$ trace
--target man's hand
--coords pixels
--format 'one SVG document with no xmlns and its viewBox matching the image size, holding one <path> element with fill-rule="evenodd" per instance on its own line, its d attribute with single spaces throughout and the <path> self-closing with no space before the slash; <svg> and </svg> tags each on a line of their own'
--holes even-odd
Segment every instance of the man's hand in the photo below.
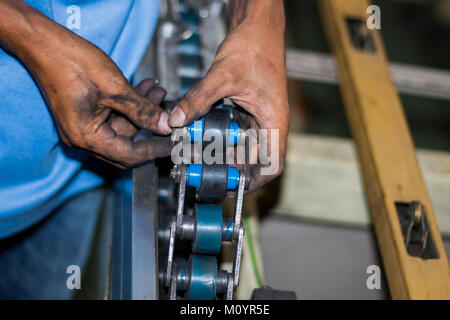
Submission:
<svg viewBox="0 0 450 320">
<path fill-rule="evenodd" d="M 5 0 L 0 6 L 0 42 L 7 48 L 15 53 L 26 65 L 38 82 L 44 93 L 61 138 L 65 143 L 88 151 L 100 158 L 120 167 L 131 167 L 153 158 L 170 154 L 170 139 L 155 136 L 149 139 L 133 142 L 133 139 L 139 128 L 145 128 L 162 135 L 170 134 L 172 130 L 167 123 L 168 115 L 158 105 L 165 96 L 165 91 L 152 80 L 146 80 L 133 89 L 112 60 L 96 46 L 50 20 L 38 11 L 20 1 L 12 0 Z"/>
<path fill-rule="evenodd" d="M 287 135 L 289 123 L 289 109 L 287 96 L 285 65 L 284 30 L 285 22 L 283 4 L 282 0 L 252 0 L 248 1 L 230 0 L 231 25 L 230 32 L 219 48 L 213 64 L 204 79 L 188 92 L 169 116 L 169 124 L 173 127 L 180 127 L 188 125 L 208 112 L 211 106 L 217 101 L 223 98 L 229 98 L 253 116 L 250 122 L 251 127 L 258 129 L 279 129 L 279 158 L 278 169 L 274 175 L 260 175 L 261 164 L 252 168 L 250 191 L 254 190 L 275 177 L 282 171 L 285 157 Z M 270 138 L 267 150 L 270 150 Z"/>
</svg>

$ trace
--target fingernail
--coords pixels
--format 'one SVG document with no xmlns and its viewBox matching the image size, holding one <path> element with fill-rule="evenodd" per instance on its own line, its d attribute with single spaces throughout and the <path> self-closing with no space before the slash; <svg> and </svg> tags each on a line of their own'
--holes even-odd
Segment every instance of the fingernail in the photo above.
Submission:
<svg viewBox="0 0 450 320">
<path fill-rule="evenodd" d="M 168 114 L 164 112 L 165 113 L 162 113 L 159 120 L 158 125 L 159 130 L 164 133 L 169 134 L 172 132 L 172 128 L 169 126 L 168 121 Z"/>
<path fill-rule="evenodd" d="M 175 107 L 175 109 L 171 112 L 169 120 L 169 123 L 171 127 L 179 127 L 183 126 L 185 122 L 186 116 L 182 109 L 179 107 Z"/>
</svg>

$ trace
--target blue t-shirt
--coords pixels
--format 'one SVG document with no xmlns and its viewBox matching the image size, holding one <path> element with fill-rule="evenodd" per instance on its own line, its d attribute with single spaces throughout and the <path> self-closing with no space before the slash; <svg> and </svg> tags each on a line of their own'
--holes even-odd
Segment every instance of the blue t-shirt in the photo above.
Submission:
<svg viewBox="0 0 450 320">
<path fill-rule="evenodd" d="M 64 147 L 58 136 L 52 118 L 38 87 L 25 67 L 14 57 L 0 48 L 0 239 L 21 231 L 39 221 L 69 197 L 102 184 L 104 179 L 99 174 L 83 165 L 90 156 L 84 151 Z M 27 3 L 45 14 L 50 18 L 98 46 L 113 59 L 128 79 L 133 75 L 147 48 L 157 21 L 160 0 L 26 0 Z"/>
</svg>

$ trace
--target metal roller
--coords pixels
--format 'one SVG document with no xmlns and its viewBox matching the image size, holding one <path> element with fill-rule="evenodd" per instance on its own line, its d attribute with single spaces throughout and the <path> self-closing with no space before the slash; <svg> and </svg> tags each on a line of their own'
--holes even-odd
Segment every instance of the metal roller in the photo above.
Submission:
<svg viewBox="0 0 450 320">
<path fill-rule="evenodd" d="M 192 241 L 192 253 L 211 254 L 219 254 L 221 250 L 221 246 L 223 241 L 231 242 L 233 239 L 234 221 L 231 219 L 223 219 L 222 209 L 220 205 L 206 204 L 196 204 L 194 210 L 194 216 L 184 216 L 182 220 L 180 239 Z"/>
<path fill-rule="evenodd" d="M 217 254 L 221 251 L 223 228 L 223 220 L 222 209 L 220 205 L 204 204 L 197 204 L 194 212 L 195 224 L 195 230 L 192 243 L 192 251 L 195 253 L 204 253 Z"/>
<path fill-rule="evenodd" d="M 224 142 L 229 145 L 236 145 L 240 138 L 240 128 L 237 122 L 231 121 L 231 109 L 226 106 L 222 105 L 221 106 L 214 108 L 206 115 L 200 119 L 188 126 L 188 131 L 190 135 L 191 141 L 196 142 L 202 142 L 204 134 L 207 130 L 212 130 L 217 131 L 217 133 L 221 135 Z M 205 147 L 209 142 L 203 145 Z"/>
<path fill-rule="evenodd" d="M 227 292 L 229 286 L 230 276 L 226 271 L 218 269 L 217 259 L 213 256 L 195 255 L 191 255 L 186 265 L 177 269 L 172 282 L 170 295 L 172 299 L 176 298 L 176 291 L 183 291 L 185 299 L 194 300 L 212 300 L 216 299 L 218 294 L 223 294 Z"/>
<path fill-rule="evenodd" d="M 200 144 L 203 151 L 211 148 L 212 156 L 218 161 L 223 160 L 221 164 L 177 164 L 170 173 L 178 185 L 176 213 L 170 219 L 166 270 L 160 280 L 168 290 L 169 298 L 174 301 L 178 297 L 188 299 L 232 299 L 239 282 L 240 264 L 245 230 L 242 221 L 242 209 L 244 190 L 249 181 L 244 171 L 239 172 L 237 168 L 226 165 L 226 147 L 237 145 L 241 137 L 240 127 L 233 116 L 233 108 L 227 101 L 221 101 L 216 103 L 206 115 L 183 130 L 190 138 L 190 142 Z M 180 26 L 185 26 L 186 30 L 165 55 L 172 57 L 176 64 L 166 63 L 163 67 L 174 72 L 177 76 L 165 79 L 166 86 L 172 88 L 170 96 L 175 99 L 183 95 L 203 77 L 213 60 L 213 56 L 209 57 L 208 50 L 221 42 L 212 39 L 202 33 L 210 31 L 210 29 L 200 29 L 205 26 L 205 21 L 214 22 L 221 12 L 221 1 L 215 1 L 213 6 L 204 7 L 196 1 L 188 1 L 169 2 L 177 8 L 169 12 Z M 216 257 L 207 255 L 216 255 L 220 253 L 223 241 L 232 242 L 235 249 L 232 271 L 219 270 Z M 235 193 L 235 206 L 233 218 L 224 219 L 220 204 L 228 193 Z M 177 255 L 176 247 L 179 239 L 192 244 L 192 253 L 186 262 L 185 247 L 181 247 L 183 254 Z M 186 196 L 189 187 L 195 188 L 195 199 L 200 202 L 217 203 L 213 204 L 198 203 L 194 204 L 192 216 L 190 212 L 191 207 L 190 198 Z M 202 15 L 191 8 L 198 9 L 203 7 Z M 223 148 L 217 148 L 216 137 Z M 169 39 L 164 44 L 172 44 Z M 207 9 L 208 15 L 204 15 Z"/>
<path fill-rule="evenodd" d="M 239 170 L 235 167 L 217 164 L 208 165 L 204 164 L 192 164 L 187 167 L 186 177 L 186 181 L 189 186 L 197 189 L 197 193 L 196 195 L 198 200 L 204 202 L 219 202 L 224 200 L 227 191 L 234 191 L 238 187 L 240 178 Z"/>
<path fill-rule="evenodd" d="M 190 277 L 186 292 L 186 298 L 194 300 L 210 300 L 215 299 L 216 295 L 216 286 L 217 270 L 218 270 L 216 257 L 212 256 L 207 256 L 191 255 L 188 264 L 190 268 Z"/>
</svg>

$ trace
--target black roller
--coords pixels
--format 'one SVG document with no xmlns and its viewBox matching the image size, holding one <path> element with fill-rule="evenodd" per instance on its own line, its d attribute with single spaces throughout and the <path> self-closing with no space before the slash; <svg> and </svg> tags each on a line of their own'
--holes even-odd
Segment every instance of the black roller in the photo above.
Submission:
<svg viewBox="0 0 450 320">
<path fill-rule="evenodd" d="M 227 135 L 227 131 L 230 125 L 230 114 L 228 110 L 218 108 L 214 108 L 204 116 L 204 133 L 210 130 L 214 130 L 214 136 L 218 136 L 221 135 L 223 144 L 221 150 L 216 150 L 222 153 L 214 155 L 217 159 L 221 158 L 224 165 L 226 157 Z M 203 151 L 206 146 L 214 141 L 203 141 Z"/>
<path fill-rule="evenodd" d="M 199 188 L 197 195 L 197 199 L 202 202 L 221 202 L 225 198 L 227 189 L 228 167 L 226 164 L 215 164 L 209 165 L 203 164 L 200 190 Z"/>
</svg>

